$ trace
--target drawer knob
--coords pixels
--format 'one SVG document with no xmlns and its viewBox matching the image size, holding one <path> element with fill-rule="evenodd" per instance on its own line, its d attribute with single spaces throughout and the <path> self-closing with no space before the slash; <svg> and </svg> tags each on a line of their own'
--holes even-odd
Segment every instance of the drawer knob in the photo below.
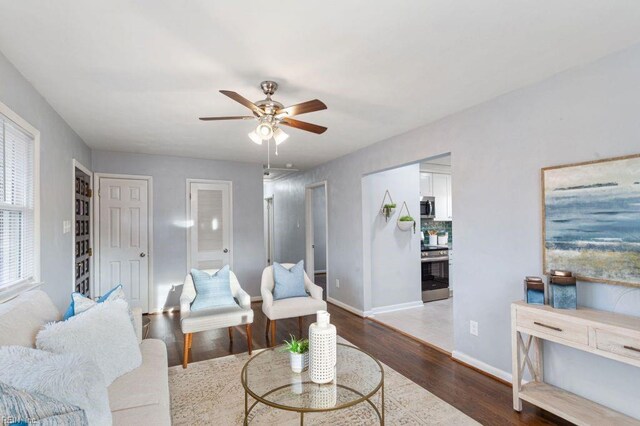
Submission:
<svg viewBox="0 0 640 426">
<path fill-rule="evenodd" d="M 560 332 L 562 332 L 562 329 L 557 327 L 551 326 L 535 321 L 534 320 L 534 324 L 539 326 L 547 328 Z"/>
<path fill-rule="evenodd" d="M 633 346 L 624 345 L 623 347 L 626 349 L 638 352 L 640 352 L 640 349 L 639 348 L 631 347 Z"/>
</svg>

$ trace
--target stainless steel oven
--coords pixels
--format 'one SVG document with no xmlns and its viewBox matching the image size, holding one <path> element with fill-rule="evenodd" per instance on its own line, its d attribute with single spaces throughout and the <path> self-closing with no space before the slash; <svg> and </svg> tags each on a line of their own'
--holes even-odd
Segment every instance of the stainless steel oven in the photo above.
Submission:
<svg viewBox="0 0 640 426">
<path fill-rule="evenodd" d="M 435 301 L 436 300 L 445 299 L 449 297 L 449 264 L 448 247 L 444 246 L 423 246 L 421 251 L 422 287 L 422 298 L 423 302 Z"/>
</svg>

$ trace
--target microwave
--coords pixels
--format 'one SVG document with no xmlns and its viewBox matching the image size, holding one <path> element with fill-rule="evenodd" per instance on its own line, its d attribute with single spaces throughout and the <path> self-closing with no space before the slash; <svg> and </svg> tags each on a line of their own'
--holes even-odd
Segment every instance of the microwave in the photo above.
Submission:
<svg viewBox="0 0 640 426">
<path fill-rule="evenodd" d="M 435 197 L 429 196 L 427 197 L 421 197 L 420 202 L 420 217 L 423 219 L 435 219 Z"/>
</svg>

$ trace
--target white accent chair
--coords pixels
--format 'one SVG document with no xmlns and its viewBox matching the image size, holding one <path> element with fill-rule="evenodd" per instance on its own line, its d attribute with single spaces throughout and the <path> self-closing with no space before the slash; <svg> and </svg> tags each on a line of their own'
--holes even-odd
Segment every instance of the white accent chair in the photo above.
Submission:
<svg viewBox="0 0 640 426">
<path fill-rule="evenodd" d="M 183 368 L 187 368 L 189 351 L 191 347 L 193 333 L 223 328 L 228 328 L 229 338 L 233 342 L 233 327 L 244 325 L 246 329 L 248 352 L 252 354 L 252 332 L 251 327 L 254 317 L 254 313 L 252 309 L 250 296 L 242 289 L 236 275 L 230 270 L 230 284 L 232 294 L 239 306 L 225 307 L 216 307 L 192 312 L 190 307 L 196 296 L 196 290 L 190 273 L 186 275 L 180 299 L 181 329 L 184 335 L 184 347 Z M 215 274 L 219 270 L 203 270 L 211 275 Z"/>
<path fill-rule="evenodd" d="M 261 283 L 262 309 L 267 318 L 266 329 L 267 338 L 271 330 L 271 336 L 270 340 L 271 346 L 275 346 L 276 336 L 276 321 L 282 319 L 298 317 L 298 326 L 300 334 L 302 329 L 302 316 L 315 315 L 318 310 L 327 310 L 327 303 L 322 299 L 323 289 L 311 281 L 305 271 L 304 275 L 305 289 L 310 296 L 304 297 L 298 297 L 276 300 L 272 297 L 275 284 L 274 277 L 273 266 L 269 266 L 263 270 Z M 295 265 L 291 263 L 282 263 L 283 267 L 290 269 Z"/>
</svg>

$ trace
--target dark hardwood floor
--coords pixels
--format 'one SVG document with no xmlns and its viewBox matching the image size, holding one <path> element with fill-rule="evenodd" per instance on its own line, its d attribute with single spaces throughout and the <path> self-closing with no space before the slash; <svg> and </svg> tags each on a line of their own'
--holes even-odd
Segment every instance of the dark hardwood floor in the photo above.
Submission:
<svg viewBox="0 0 640 426">
<path fill-rule="evenodd" d="M 512 395 L 510 387 L 454 361 L 447 355 L 370 320 L 361 318 L 329 303 L 332 323 L 336 325 L 339 335 L 375 356 L 382 362 L 481 423 L 487 425 L 527 424 L 534 425 L 571 424 L 525 402 L 521 414 L 512 410 Z M 228 333 L 225 329 L 193 334 L 190 363 L 247 351 L 244 328 L 238 327 L 233 330 L 233 343 L 229 341 Z M 151 320 L 149 337 L 163 340 L 167 344 L 169 366 L 182 365 L 183 336 L 180 330 L 179 313 L 150 315 Z M 266 331 L 266 318 L 262 312 L 260 303 L 254 303 L 253 344 L 254 349 L 267 347 Z M 290 333 L 298 334 L 298 326 L 296 318 L 277 321 L 277 343 L 282 342 Z M 303 335 L 307 334 L 308 326 L 314 321 L 314 317 L 304 317 Z"/>
</svg>

